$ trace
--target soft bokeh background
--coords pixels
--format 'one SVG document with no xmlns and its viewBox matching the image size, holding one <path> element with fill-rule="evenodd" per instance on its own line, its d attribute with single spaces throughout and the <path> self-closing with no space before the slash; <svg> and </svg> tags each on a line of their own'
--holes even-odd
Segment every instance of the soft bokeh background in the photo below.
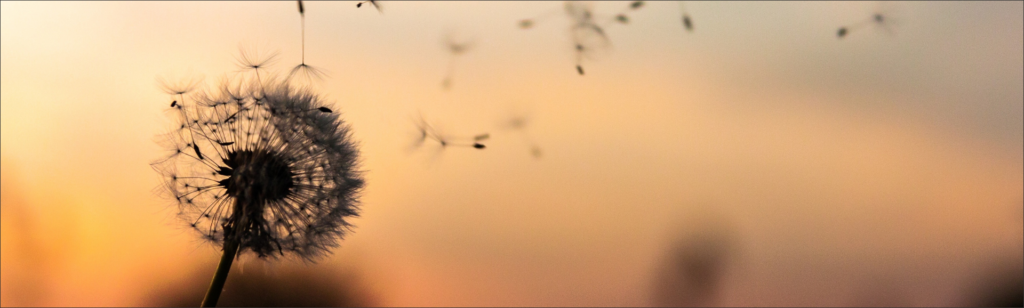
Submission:
<svg viewBox="0 0 1024 308">
<path fill-rule="evenodd" d="M 306 61 L 330 72 L 319 87 L 355 130 L 368 183 L 357 228 L 329 258 L 316 265 L 243 259 L 232 272 L 225 296 L 246 305 L 678 305 L 974 305 L 1021 292 L 1024 181 L 1024 5 L 1020 2 L 686 2 L 695 30 L 688 34 L 681 25 L 679 4 L 653 1 L 631 15 L 631 24 L 608 27 L 613 49 L 595 61 L 584 62 L 587 76 L 576 75 L 566 16 L 558 13 L 527 30 L 516 27 L 519 20 L 561 10 L 561 2 L 481 2 L 383 2 L 384 14 L 351 2 L 306 2 Z M 2 168 L 0 239 L 0 297 L 1 305 L 194 305 L 200 300 L 220 252 L 176 224 L 172 202 L 154 194 L 159 178 L 148 164 L 163 154 L 153 139 L 172 124 L 165 111 L 171 98 L 158 89 L 155 78 L 201 73 L 210 84 L 234 71 L 239 43 L 257 43 L 282 53 L 275 68 L 283 72 L 299 62 L 300 21 L 295 2 L 5 2 L 0 3 L 0 129 Z M 417 113 L 453 134 L 491 133 L 486 149 L 408 150 Z M 440 87 L 450 58 L 441 41 L 448 30 L 476 37 L 476 47 L 458 58 L 450 90 Z M 869 25 L 837 40 L 836 28 L 869 19 L 880 8 L 894 21 L 893 34 Z M 627 6 L 628 2 L 596 2 L 596 14 L 611 14 Z M 522 131 L 502 128 L 516 116 L 530 120 Z M 530 155 L 531 141 L 544 151 L 539 160 Z M 246 302 L 246 293 L 266 296 Z"/>
</svg>

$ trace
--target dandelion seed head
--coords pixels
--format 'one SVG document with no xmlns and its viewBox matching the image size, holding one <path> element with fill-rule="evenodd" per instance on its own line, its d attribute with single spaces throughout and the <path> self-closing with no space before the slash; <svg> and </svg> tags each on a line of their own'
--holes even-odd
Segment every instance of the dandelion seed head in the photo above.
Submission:
<svg viewBox="0 0 1024 308">
<path fill-rule="evenodd" d="M 207 241 L 220 246 L 228 235 L 238 240 L 240 254 L 249 251 L 261 258 L 294 255 L 310 261 L 327 254 L 347 232 L 350 226 L 346 218 L 358 216 L 358 194 L 364 184 L 357 162 L 358 153 L 348 128 L 317 94 L 307 89 L 298 90 L 286 82 L 269 81 L 262 84 L 222 86 L 212 93 L 204 93 L 188 104 L 178 102 L 181 112 L 174 112 L 184 129 L 175 129 L 164 135 L 164 146 L 171 152 L 168 156 L 151 164 L 164 179 L 164 187 L 177 201 L 181 219 Z"/>
</svg>

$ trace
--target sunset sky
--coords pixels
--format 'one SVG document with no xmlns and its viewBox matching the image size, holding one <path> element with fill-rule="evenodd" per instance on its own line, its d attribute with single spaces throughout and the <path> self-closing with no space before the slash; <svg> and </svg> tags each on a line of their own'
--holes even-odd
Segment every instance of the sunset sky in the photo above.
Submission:
<svg viewBox="0 0 1024 308">
<path fill-rule="evenodd" d="M 1024 186 L 1024 2 L 684 2 L 694 31 L 683 28 L 679 3 L 653 1 L 630 13 L 630 23 L 606 26 L 611 47 L 583 64 L 585 76 L 576 73 L 569 20 L 561 2 L 382 2 L 382 12 L 351 2 L 305 2 L 305 63 L 325 69 L 329 76 L 313 85 L 352 128 L 367 181 L 355 229 L 328 258 L 314 265 L 286 259 L 272 265 L 329 268 L 348 273 L 375 304 L 390 306 L 642 306 L 659 304 L 655 292 L 677 246 L 691 238 L 724 233 L 721 281 L 711 305 L 744 306 L 971 305 L 975 293 L 991 271 L 1022 271 Z M 175 220 L 175 203 L 158 195 L 160 177 L 149 164 L 165 154 L 154 138 L 174 126 L 168 105 L 174 98 L 160 90 L 156 79 L 203 75 L 207 87 L 238 71 L 239 44 L 281 52 L 271 70 L 284 74 L 301 61 L 301 20 L 295 2 L 0 2 L 0 163 L 2 174 L 0 237 L 0 306 L 160 306 L 153 296 L 196 273 L 211 276 L 221 253 Z M 490 134 L 486 149 L 412 147 L 419 115 L 449 135 Z M 443 43 L 446 32 L 474 40 L 473 48 L 455 58 L 451 88 L 441 87 L 452 57 Z M 595 2 L 592 9 L 602 19 L 628 8 L 630 2 Z M 250 256 L 236 263 L 233 273 L 261 263 Z M 891 32 L 868 21 L 882 11 Z M 839 40 L 837 28 L 866 22 Z M 516 117 L 528 120 L 521 131 L 507 128 Z M 520 29 L 519 21 L 544 15 L 529 29 Z"/>
</svg>

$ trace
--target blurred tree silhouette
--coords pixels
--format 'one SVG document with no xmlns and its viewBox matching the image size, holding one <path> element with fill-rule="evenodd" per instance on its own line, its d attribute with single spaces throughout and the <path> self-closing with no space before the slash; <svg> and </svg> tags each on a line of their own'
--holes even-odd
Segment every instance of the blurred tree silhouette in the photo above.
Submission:
<svg viewBox="0 0 1024 308">
<path fill-rule="evenodd" d="M 982 271 L 968 291 L 969 299 L 967 306 L 994 307 L 1024 307 L 1024 262 L 1019 254 L 1015 256 L 1000 256 L 996 258 L 989 264 L 987 270 Z"/>
<path fill-rule="evenodd" d="M 728 223 L 716 215 L 705 213 L 692 217 L 686 225 L 690 229 L 681 233 L 681 238 L 669 246 L 668 257 L 661 265 L 655 278 L 654 304 L 658 306 L 685 307 L 717 306 L 718 292 L 725 268 L 735 249 L 734 232 Z"/>
</svg>

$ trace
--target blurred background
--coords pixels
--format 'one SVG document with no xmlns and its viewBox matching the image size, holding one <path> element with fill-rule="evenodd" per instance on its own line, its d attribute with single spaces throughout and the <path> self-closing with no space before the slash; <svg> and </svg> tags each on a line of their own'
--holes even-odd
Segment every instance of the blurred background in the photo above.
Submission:
<svg viewBox="0 0 1024 308">
<path fill-rule="evenodd" d="M 1020 2 L 726 2 L 650 2 L 629 13 L 629 23 L 607 25 L 608 48 L 582 62 L 586 75 L 576 73 L 569 18 L 560 2 L 380 2 L 382 12 L 351 2 L 305 2 L 305 61 L 329 74 L 314 85 L 352 127 L 360 146 L 367 184 L 355 230 L 330 257 L 314 265 L 291 260 L 265 262 L 248 257 L 234 264 L 222 301 L 225 305 L 400 306 L 804 306 L 920 306 L 1021 305 L 1024 243 L 1024 5 Z M 238 44 L 255 44 L 281 53 L 272 70 L 285 73 L 301 61 L 301 23 L 295 2 L 0 2 L 0 167 L 0 306 L 192 306 L 200 303 L 221 251 L 177 223 L 174 203 L 156 195 L 160 178 L 148 164 L 164 154 L 153 139 L 174 124 L 166 112 L 172 98 L 157 87 L 156 79 L 199 74 L 213 87 L 221 76 L 237 73 Z M 452 136 L 490 133 L 486 149 L 413 147 L 419 115 Z M 630 6 L 629 2 L 593 2 L 594 15 L 607 19 Z M 451 32 L 473 45 L 453 53 Z M 694 27 L 688 32 L 681 21 L 684 7 Z M 531 29 L 519 28 L 520 20 L 534 18 Z M 850 27 L 845 37 L 837 38 L 839 27 Z"/>
</svg>

